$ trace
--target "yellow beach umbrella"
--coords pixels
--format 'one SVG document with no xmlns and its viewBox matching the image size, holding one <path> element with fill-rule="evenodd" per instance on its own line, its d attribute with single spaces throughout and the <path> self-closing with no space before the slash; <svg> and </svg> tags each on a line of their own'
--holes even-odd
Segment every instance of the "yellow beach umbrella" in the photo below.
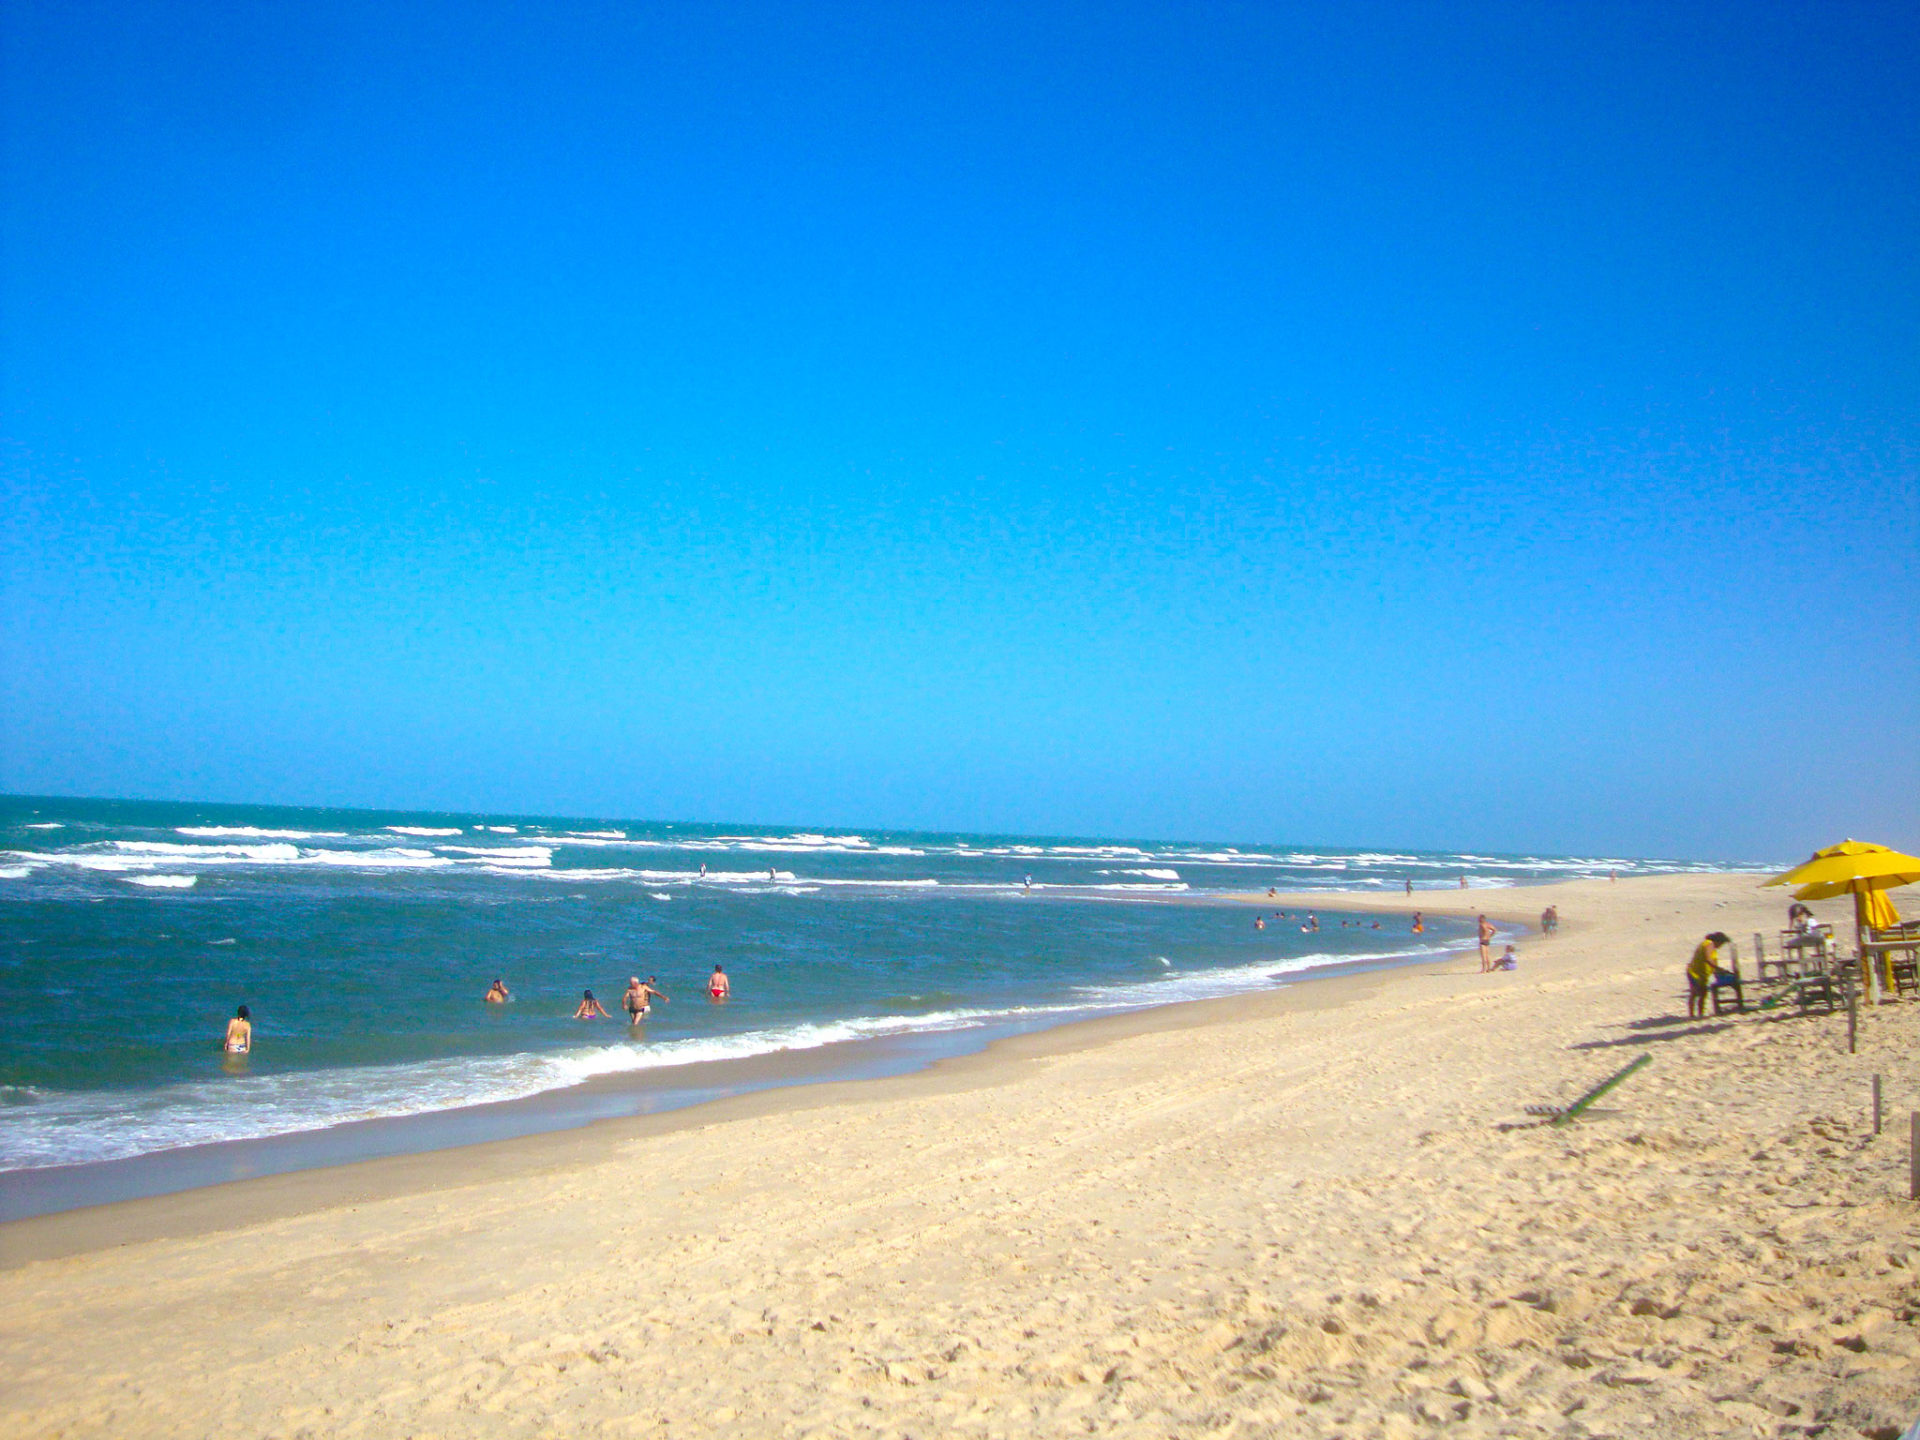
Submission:
<svg viewBox="0 0 1920 1440">
<path fill-rule="evenodd" d="M 1763 887 L 1790 884 L 1803 887 L 1795 893 L 1798 899 L 1827 899 L 1850 893 L 1858 895 L 1864 889 L 1883 890 L 1920 882 L 1920 859 L 1877 844 L 1850 840 L 1815 852 L 1807 862 L 1763 882 Z"/>
<path fill-rule="evenodd" d="M 1873 843 L 1850 840 L 1818 851 L 1800 866 L 1765 881 L 1762 886 L 1797 885 L 1796 900 L 1821 900 L 1851 893 L 1855 902 L 1857 943 L 1864 938 L 1859 932 L 1867 928 L 1881 929 L 1899 923 L 1897 913 L 1884 891 L 1920 881 L 1920 859 Z"/>
<path fill-rule="evenodd" d="M 1899 924 L 1900 917 L 1883 888 L 1861 888 L 1854 893 L 1857 923 L 1876 930 L 1887 929 Z"/>
</svg>

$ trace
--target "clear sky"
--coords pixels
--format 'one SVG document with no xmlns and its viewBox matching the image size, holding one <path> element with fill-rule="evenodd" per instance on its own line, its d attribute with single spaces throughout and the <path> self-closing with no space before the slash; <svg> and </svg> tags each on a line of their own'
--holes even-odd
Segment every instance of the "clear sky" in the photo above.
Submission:
<svg viewBox="0 0 1920 1440">
<path fill-rule="evenodd" d="M 0 325 L 0 790 L 1338 844 L 1785 859 L 1848 834 L 1920 846 L 1920 431 L 1920 10 L 1909 4 L 522 4 L 280 5 L 5 0 Z"/>
</svg>

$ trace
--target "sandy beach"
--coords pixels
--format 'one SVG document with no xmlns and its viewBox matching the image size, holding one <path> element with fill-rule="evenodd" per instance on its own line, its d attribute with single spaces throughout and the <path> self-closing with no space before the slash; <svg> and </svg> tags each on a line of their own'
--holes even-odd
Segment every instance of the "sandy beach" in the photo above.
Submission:
<svg viewBox="0 0 1920 1440">
<path fill-rule="evenodd" d="M 0 1226 L 0 1429 L 10 1436 L 935 1435 L 1568 1436 L 1897 1436 L 1920 1415 L 1920 1233 L 1907 1192 L 1907 1114 L 1920 1106 L 1920 1006 L 1909 1001 L 1863 1013 L 1857 1054 L 1848 1054 L 1846 1017 L 1767 1010 L 1686 1022 L 1682 967 L 1705 930 L 1774 936 L 1786 902 L 1748 876 L 1701 875 L 1417 895 L 1421 909 L 1529 922 L 1556 903 L 1561 933 L 1523 940 L 1518 973 L 1480 975 L 1473 957 L 1106 1019 L 1024 1037 L 907 1077 L 758 1094 L 668 1116 L 189 1192 Z M 1524 1106 L 1564 1102 L 1641 1054 L 1653 1059 L 1577 1126 L 1546 1128 Z M 1888 1133 L 1871 1135 L 1870 1076 L 1885 1077 Z M 1256 901 L 1268 909 L 1334 904 L 1323 894 Z M 1815 907 L 1850 933 L 1845 904 Z M 1341 909 L 1407 909 L 1340 896 Z"/>
</svg>

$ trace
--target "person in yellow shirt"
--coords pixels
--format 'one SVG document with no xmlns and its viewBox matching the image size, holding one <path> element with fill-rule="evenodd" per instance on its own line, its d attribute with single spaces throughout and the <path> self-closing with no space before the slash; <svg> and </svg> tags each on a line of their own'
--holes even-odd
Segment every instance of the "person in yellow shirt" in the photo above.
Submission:
<svg viewBox="0 0 1920 1440">
<path fill-rule="evenodd" d="M 1718 947 L 1731 943 L 1730 938 L 1722 932 L 1712 932 L 1705 936 L 1696 948 L 1686 970 L 1689 985 L 1688 1018 L 1704 1018 L 1707 1013 L 1707 1003 L 1713 981 L 1720 968 L 1717 962 Z"/>
</svg>

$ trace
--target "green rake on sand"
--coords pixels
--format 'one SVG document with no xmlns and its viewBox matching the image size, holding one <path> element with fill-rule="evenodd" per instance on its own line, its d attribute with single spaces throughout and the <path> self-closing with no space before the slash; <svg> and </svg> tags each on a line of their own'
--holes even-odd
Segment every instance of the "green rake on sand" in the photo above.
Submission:
<svg viewBox="0 0 1920 1440">
<path fill-rule="evenodd" d="M 1569 1105 L 1564 1107 L 1541 1105 L 1528 1105 L 1523 1108 L 1527 1114 L 1550 1118 L 1552 1125 L 1559 1126 L 1571 1122 L 1603 1095 L 1650 1062 L 1652 1057 L 1643 1053 L 1623 1068 L 1596 1085 Z"/>
</svg>

